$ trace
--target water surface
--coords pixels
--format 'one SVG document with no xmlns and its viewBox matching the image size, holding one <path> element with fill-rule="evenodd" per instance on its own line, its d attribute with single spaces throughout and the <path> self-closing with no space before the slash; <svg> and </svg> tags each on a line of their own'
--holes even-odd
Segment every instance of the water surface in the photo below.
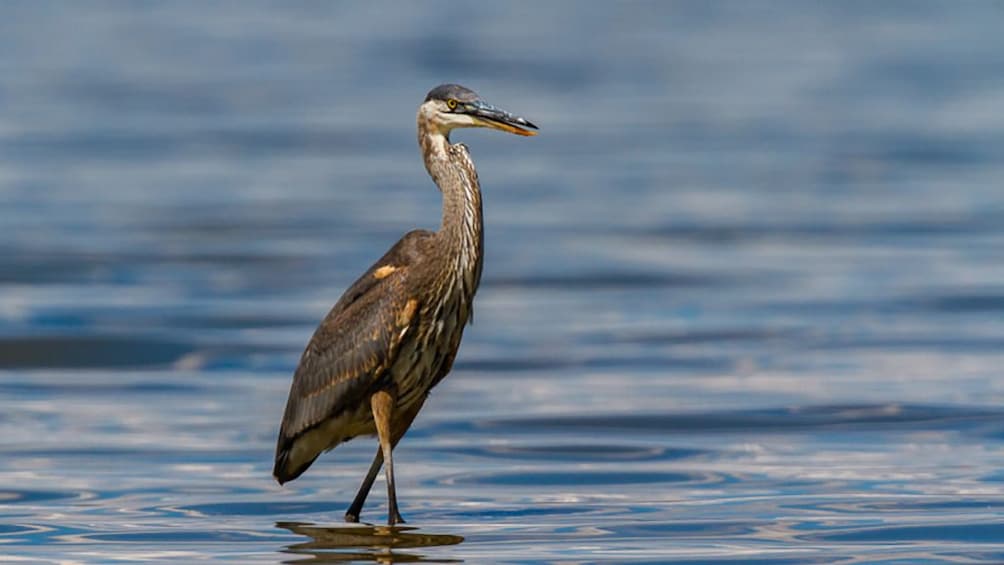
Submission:
<svg viewBox="0 0 1004 565">
<path fill-rule="evenodd" d="M 0 6 L 0 493 L 0 556 L 32 562 L 341 562 L 923 563 L 1004 561 L 1004 261 L 1004 111 L 1004 39 L 1000 4 L 918 3 L 748 6 L 744 3 L 514 4 L 462 7 L 455 3 L 248 5 L 14 2 Z M 440 196 L 425 175 L 414 139 L 414 110 L 429 87 L 456 80 L 543 127 L 533 140 L 481 131 L 455 134 L 472 148 L 485 192 L 487 259 L 475 317 L 454 368 L 394 455 L 405 526 L 387 529 L 384 484 L 378 481 L 359 527 L 340 522 L 374 451 L 374 441 L 359 439 L 323 457 L 301 479 L 281 488 L 269 478 L 277 426 L 297 357 L 317 322 L 346 286 L 406 230 L 438 224 Z"/>
</svg>

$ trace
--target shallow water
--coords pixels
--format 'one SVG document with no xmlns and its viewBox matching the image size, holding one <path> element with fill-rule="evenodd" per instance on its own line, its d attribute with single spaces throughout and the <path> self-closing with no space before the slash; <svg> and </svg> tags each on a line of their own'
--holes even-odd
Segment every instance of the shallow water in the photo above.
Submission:
<svg viewBox="0 0 1004 565">
<path fill-rule="evenodd" d="M 333 5 L 73 4 L 21 3 L 0 6 L 0 539 L 0 558 L 33 562 L 465 562 L 914 563 L 1004 561 L 1004 261 L 1004 192 L 1004 39 L 1000 4 L 775 4 L 769 11 L 739 3 L 460 6 L 455 3 Z M 321 458 L 304 477 L 281 488 L 269 478 L 275 437 L 292 369 L 315 324 L 344 288 L 407 229 L 437 224 L 440 197 L 424 174 L 414 141 L 414 109 L 426 91 L 442 81 L 459 81 L 543 127 L 537 139 L 461 131 L 479 167 L 485 193 L 487 260 L 474 318 L 455 366 L 395 454 L 405 527 L 386 529 L 384 486 L 378 481 L 359 527 L 340 522 L 373 453 L 374 441 L 357 440 Z"/>
</svg>

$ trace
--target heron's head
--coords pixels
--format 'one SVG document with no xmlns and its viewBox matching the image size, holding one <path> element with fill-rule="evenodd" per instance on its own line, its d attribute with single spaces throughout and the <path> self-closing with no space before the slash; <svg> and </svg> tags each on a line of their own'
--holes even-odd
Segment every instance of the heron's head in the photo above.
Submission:
<svg viewBox="0 0 1004 565">
<path fill-rule="evenodd" d="M 527 120 L 495 107 L 483 101 L 474 91 L 456 84 L 443 84 L 430 91 L 419 110 L 419 119 L 425 121 L 446 136 L 450 130 L 458 128 L 487 127 L 525 136 L 537 135 L 532 129 L 538 128 Z"/>
</svg>

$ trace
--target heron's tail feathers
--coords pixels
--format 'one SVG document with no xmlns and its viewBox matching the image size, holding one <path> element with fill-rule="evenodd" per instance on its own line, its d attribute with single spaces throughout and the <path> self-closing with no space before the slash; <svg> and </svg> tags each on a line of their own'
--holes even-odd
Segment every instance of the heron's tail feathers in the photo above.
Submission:
<svg viewBox="0 0 1004 565">
<path fill-rule="evenodd" d="M 320 454 L 322 450 L 311 450 L 305 449 L 303 443 L 291 438 L 285 440 L 281 439 L 277 448 L 274 466 L 272 474 L 280 485 L 295 479 L 307 470 Z"/>
</svg>

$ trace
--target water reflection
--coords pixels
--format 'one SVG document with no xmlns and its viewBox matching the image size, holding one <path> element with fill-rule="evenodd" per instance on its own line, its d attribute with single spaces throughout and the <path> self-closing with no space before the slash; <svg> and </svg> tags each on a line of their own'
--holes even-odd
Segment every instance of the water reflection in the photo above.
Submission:
<svg viewBox="0 0 1004 565">
<path fill-rule="evenodd" d="M 335 563 L 359 561 L 369 561 L 381 563 L 401 563 L 424 562 L 449 563 L 462 562 L 455 559 L 430 558 L 422 554 L 398 551 L 402 549 L 424 548 L 455 545 L 463 543 L 464 537 L 457 535 L 419 532 L 418 528 L 403 526 L 350 526 L 342 524 L 329 527 L 297 522 L 279 522 L 275 526 L 311 538 L 311 541 L 293 544 L 286 547 L 285 552 L 305 555 L 305 558 L 285 561 L 289 563 Z"/>
</svg>

